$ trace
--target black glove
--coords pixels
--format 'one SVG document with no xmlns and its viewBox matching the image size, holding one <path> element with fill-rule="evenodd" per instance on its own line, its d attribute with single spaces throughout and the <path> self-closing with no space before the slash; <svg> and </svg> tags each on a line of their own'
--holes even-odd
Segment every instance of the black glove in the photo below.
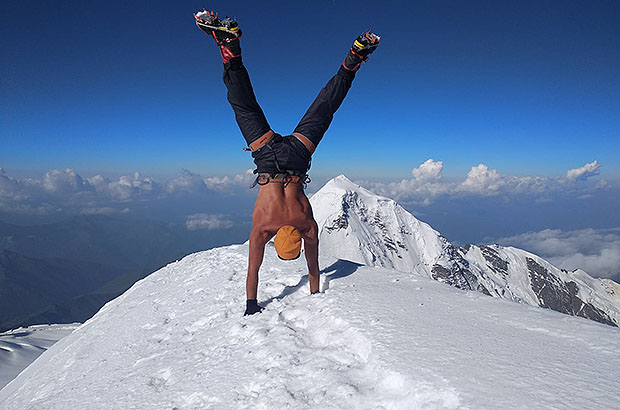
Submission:
<svg viewBox="0 0 620 410">
<path fill-rule="evenodd" d="M 252 315 L 256 313 L 260 313 L 264 308 L 258 305 L 256 299 L 251 299 L 246 301 L 246 310 L 243 316 Z"/>
</svg>

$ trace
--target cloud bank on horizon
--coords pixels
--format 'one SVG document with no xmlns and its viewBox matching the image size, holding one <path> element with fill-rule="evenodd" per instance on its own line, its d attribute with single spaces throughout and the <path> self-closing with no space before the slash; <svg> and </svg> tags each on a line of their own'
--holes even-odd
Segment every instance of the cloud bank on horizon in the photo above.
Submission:
<svg viewBox="0 0 620 410">
<path fill-rule="evenodd" d="M 175 177 L 165 181 L 159 181 L 138 172 L 113 180 L 99 174 L 88 178 L 83 177 L 71 168 L 50 170 L 38 179 L 27 178 L 21 179 L 11 177 L 4 169 L 0 168 L 0 211 L 25 214 L 44 215 L 64 211 L 77 214 L 109 214 L 131 212 L 132 203 L 148 201 L 159 201 L 181 195 L 196 195 L 208 193 L 223 195 L 234 195 L 243 191 L 248 192 L 248 188 L 255 177 L 251 169 L 233 176 L 205 176 L 183 169 Z M 600 174 L 600 164 L 595 160 L 580 167 L 568 170 L 565 176 L 551 177 L 505 175 L 481 163 L 471 168 L 464 180 L 457 182 L 446 182 L 443 177 L 443 162 L 429 159 L 412 170 L 410 178 L 395 182 L 384 183 L 368 181 L 360 182 L 375 192 L 403 202 L 425 207 L 443 198 L 504 196 L 508 198 L 515 195 L 532 195 L 539 201 L 545 201 L 548 196 L 558 192 L 571 192 L 577 200 L 586 197 L 594 191 L 615 188 L 603 179 L 590 179 Z"/>
<path fill-rule="evenodd" d="M 596 160 L 555 177 L 505 175 L 483 164 L 473 165 L 463 180 L 454 182 L 443 179 L 443 162 L 429 159 L 412 170 L 410 178 L 388 183 L 361 181 L 362 185 L 379 194 L 394 198 L 451 239 L 460 243 L 494 241 L 504 245 L 514 245 L 536 253 L 567 269 L 581 268 L 594 275 L 609 277 L 620 273 L 616 267 L 620 265 L 620 231 L 615 217 L 601 225 L 601 212 L 593 204 L 608 202 L 610 209 L 620 196 L 620 187 L 600 177 L 600 164 Z M 113 179 L 100 175 L 83 177 L 73 169 L 50 170 L 38 178 L 14 178 L 0 167 L 0 216 L 20 215 L 24 218 L 81 215 L 113 215 L 146 218 L 173 219 L 183 224 L 188 231 L 205 230 L 222 230 L 249 224 L 255 191 L 248 189 L 254 178 L 251 169 L 232 176 L 205 176 L 186 170 L 167 180 L 159 180 L 136 172 Z M 572 214 L 559 212 L 568 210 L 583 218 L 590 230 L 577 229 L 569 223 L 563 225 L 561 221 L 574 222 Z M 309 187 L 310 192 L 318 190 L 323 181 L 314 181 Z M 587 216 L 582 210 L 584 204 L 592 208 Z M 549 215 L 556 216 L 555 222 L 548 220 Z M 469 209 L 472 205 L 480 207 L 473 211 Z"/>
<path fill-rule="evenodd" d="M 566 231 L 556 229 L 547 229 L 537 232 L 530 232 L 499 239 L 499 243 L 521 248 L 542 256 L 556 266 L 572 271 L 578 268 L 589 273 L 593 272 L 600 277 L 620 279 L 620 228 L 600 229 L 590 229 Z"/>
<path fill-rule="evenodd" d="M 537 201 L 545 201 L 547 196 L 561 191 L 577 193 L 576 198 L 587 196 L 593 191 L 608 188 L 609 184 L 603 178 L 591 183 L 581 183 L 595 176 L 600 174 L 600 164 L 596 160 L 581 167 L 568 170 L 565 176 L 555 177 L 527 176 L 514 176 L 502 174 L 494 169 L 489 169 L 486 165 L 481 163 L 476 166 L 472 166 L 465 179 L 459 182 L 448 182 L 443 179 L 443 161 L 428 160 L 412 170 L 412 178 L 390 183 L 363 182 L 363 184 L 370 187 L 376 192 L 400 201 L 421 206 L 427 206 L 443 197 L 454 198 L 469 196 L 504 196 L 508 198 L 515 195 L 533 195 Z"/>
<path fill-rule="evenodd" d="M 35 217 L 44 222 L 46 217 L 84 215 L 132 215 L 146 218 L 165 215 L 185 218 L 185 225 L 188 230 L 206 229 L 211 230 L 231 228 L 233 224 L 230 216 L 224 215 L 221 211 L 242 212 L 244 208 L 227 204 L 226 197 L 234 194 L 238 197 L 241 191 L 237 188 L 250 186 L 253 177 L 251 170 L 232 177 L 204 177 L 184 169 L 175 177 L 162 182 L 137 172 L 111 179 L 99 174 L 88 178 L 82 176 L 73 169 L 69 168 L 62 170 L 55 169 L 47 172 L 39 178 L 13 178 L 4 169 L 0 168 L 0 215 L 28 217 Z M 213 210 L 213 214 L 204 213 L 205 210 Z M 233 194 L 233 188 L 239 191 Z"/>
<path fill-rule="evenodd" d="M 213 230 L 224 229 L 229 228 L 233 226 L 233 222 L 230 218 L 225 215 L 214 215 L 202 213 L 198 213 L 189 216 L 186 221 L 185 225 L 188 230 Z"/>
</svg>

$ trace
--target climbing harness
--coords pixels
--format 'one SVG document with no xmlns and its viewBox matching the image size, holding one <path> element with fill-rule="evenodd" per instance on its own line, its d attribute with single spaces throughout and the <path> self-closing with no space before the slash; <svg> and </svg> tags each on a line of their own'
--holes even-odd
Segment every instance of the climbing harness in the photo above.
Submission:
<svg viewBox="0 0 620 410">
<path fill-rule="evenodd" d="M 257 185 L 263 186 L 272 183 L 282 183 L 285 188 L 288 184 L 293 183 L 303 185 L 304 189 L 311 181 L 310 177 L 306 174 L 301 175 L 297 174 L 292 171 L 288 171 L 286 172 L 278 173 L 274 174 L 264 173 L 258 173 L 258 175 L 253 183 L 249 188 L 253 188 Z"/>
</svg>

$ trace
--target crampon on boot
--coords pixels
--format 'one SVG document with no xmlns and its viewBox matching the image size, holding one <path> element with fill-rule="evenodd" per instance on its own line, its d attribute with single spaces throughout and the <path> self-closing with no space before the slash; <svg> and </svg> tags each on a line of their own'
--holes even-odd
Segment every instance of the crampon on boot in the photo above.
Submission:
<svg viewBox="0 0 620 410">
<path fill-rule="evenodd" d="M 207 11 L 205 10 L 194 14 L 197 26 L 208 35 L 214 38 L 219 47 L 224 64 L 229 63 L 231 59 L 236 58 L 241 56 L 241 51 L 239 41 L 243 33 L 235 20 L 229 17 L 222 20 L 219 19 L 218 14 L 213 11 Z"/>
<path fill-rule="evenodd" d="M 349 71 L 357 71 L 362 63 L 368 60 L 368 56 L 378 47 L 381 37 L 370 31 L 365 32 L 367 33 L 362 33 L 357 37 L 342 64 L 345 69 Z"/>
</svg>

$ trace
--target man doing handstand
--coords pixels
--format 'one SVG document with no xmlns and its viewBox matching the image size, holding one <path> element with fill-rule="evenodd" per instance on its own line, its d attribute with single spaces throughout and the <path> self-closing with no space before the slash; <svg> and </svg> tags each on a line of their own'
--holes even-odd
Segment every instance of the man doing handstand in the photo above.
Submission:
<svg viewBox="0 0 620 410">
<path fill-rule="evenodd" d="M 312 155 L 328 128 L 335 113 L 344 99 L 360 66 L 378 46 L 380 37 L 369 31 L 357 37 L 339 69 L 320 92 L 291 135 L 283 136 L 274 132 L 269 125 L 255 97 L 248 73 L 242 62 L 240 45 L 241 31 L 236 21 L 228 17 L 219 20 L 217 13 L 204 11 L 195 14 L 196 25 L 209 36 L 213 37 L 219 47 L 224 65 L 223 80 L 228 90 L 228 100 L 234 111 L 237 123 L 246 141 L 257 168 L 254 172 L 258 174 L 255 183 L 260 186 L 253 212 L 253 222 L 249 240 L 249 260 L 246 286 L 247 300 L 245 316 L 262 311 L 262 307 L 257 304 L 258 273 L 262 263 L 266 244 L 275 235 L 275 247 L 279 257 L 285 260 L 297 259 L 300 255 L 302 239 L 309 273 L 310 293 L 319 292 L 318 227 L 313 217 L 312 209 L 304 190 Z"/>
</svg>

